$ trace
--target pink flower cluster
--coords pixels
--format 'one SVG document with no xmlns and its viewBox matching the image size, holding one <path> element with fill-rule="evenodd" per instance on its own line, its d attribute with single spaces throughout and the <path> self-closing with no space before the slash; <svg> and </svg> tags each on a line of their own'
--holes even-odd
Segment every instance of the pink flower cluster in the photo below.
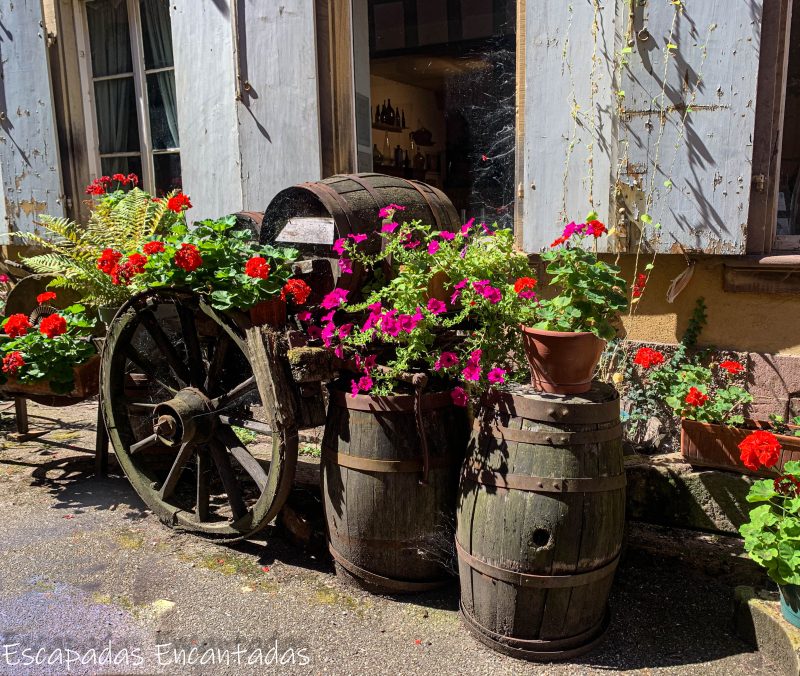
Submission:
<svg viewBox="0 0 800 676">
<path fill-rule="evenodd" d="M 377 360 L 376 355 L 369 355 L 363 361 L 358 354 L 355 356 L 356 369 L 364 374 L 357 379 L 351 379 L 351 396 L 355 397 L 361 392 L 367 392 L 371 390 L 374 384 L 371 375 L 372 369 L 376 366 Z"/>
</svg>

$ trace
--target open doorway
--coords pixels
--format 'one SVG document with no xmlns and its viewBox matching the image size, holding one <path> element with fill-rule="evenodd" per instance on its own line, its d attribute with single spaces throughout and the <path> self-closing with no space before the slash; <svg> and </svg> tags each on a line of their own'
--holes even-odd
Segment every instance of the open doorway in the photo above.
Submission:
<svg viewBox="0 0 800 676">
<path fill-rule="evenodd" d="M 515 185 L 516 97 L 516 0 L 367 0 L 369 43 L 369 90 L 373 171 L 424 181 L 440 188 L 448 195 L 464 219 L 471 217 L 509 227 L 513 225 Z"/>
</svg>

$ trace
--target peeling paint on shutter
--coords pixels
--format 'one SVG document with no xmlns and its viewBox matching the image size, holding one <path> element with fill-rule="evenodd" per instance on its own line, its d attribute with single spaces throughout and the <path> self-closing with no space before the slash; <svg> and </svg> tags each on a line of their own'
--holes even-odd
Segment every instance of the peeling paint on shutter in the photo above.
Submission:
<svg viewBox="0 0 800 676">
<path fill-rule="evenodd" d="M 622 107 L 619 123 L 619 183 L 621 203 L 627 214 L 619 223 L 627 226 L 628 246 L 636 248 L 642 212 L 647 213 L 643 247 L 664 253 L 696 251 L 712 254 L 745 254 L 750 191 L 763 0 L 685 0 L 677 5 L 666 0 L 650 0 L 636 5 L 629 37 L 633 43 L 622 76 Z"/>
<path fill-rule="evenodd" d="M 0 177 L 2 181 L 3 199 L 0 216 L 4 216 L 0 230 L 4 242 L 8 244 L 8 233 L 12 231 L 31 231 L 38 216 L 44 213 L 60 216 L 64 214 L 62 187 L 47 50 L 47 37 L 43 22 L 41 0 L 16 0 L 0 3 L 0 122 Z"/>
</svg>

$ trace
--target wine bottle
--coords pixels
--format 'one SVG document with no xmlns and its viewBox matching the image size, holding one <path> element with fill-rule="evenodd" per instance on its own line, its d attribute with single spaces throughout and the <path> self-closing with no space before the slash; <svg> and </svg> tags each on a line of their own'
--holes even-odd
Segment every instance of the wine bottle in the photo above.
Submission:
<svg viewBox="0 0 800 676">
<path fill-rule="evenodd" d="M 374 121 L 376 124 L 380 123 L 380 105 L 376 105 L 376 108 Z"/>
<path fill-rule="evenodd" d="M 391 101 L 392 100 L 388 99 L 386 115 L 386 119 L 385 121 L 387 125 L 394 126 L 395 124 L 395 112 L 391 105 Z"/>
<path fill-rule="evenodd" d="M 406 127 L 406 123 L 404 111 L 403 109 L 402 116 L 402 128 L 405 129 Z"/>
</svg>

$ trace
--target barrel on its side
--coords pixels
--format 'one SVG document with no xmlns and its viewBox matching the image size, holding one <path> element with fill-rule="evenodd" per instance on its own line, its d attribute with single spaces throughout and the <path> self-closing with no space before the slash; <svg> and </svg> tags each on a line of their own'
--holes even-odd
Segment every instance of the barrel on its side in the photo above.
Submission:
<svg viewBox="0 0 800 676">
<path fill-rule="evenodd" d="M 596 382 L 588 393 L 576 396 L 546 395 L 527 388 L 486 396 L 478 413 L 462 471 L 457 519 L 457 546 L 461 587 L 461 611 L 464 624 L 483 642 L 499 651 L 521 658 L 546 661 L 568 659 L 591 649 L 602 636 L 607 622 L 607 601 L 620 551 L 624 527 L 625 487 L 618 395 L 612 387 Z"/>
<path fill-rule="evenodd" d="M 449 393 L 422 395 L 419 412 L 428 448 L 427 480 L 424 484 L 426 459 L 418 429 L 414 396 L 373 397 L 366 395 L 351 396 L 335 388 L 332 392 L 322 447 L 322 488 L 330 550 L 339 569 L 343 569 L 370 591 L 391 594 L 420 592 L 440 586 L 449 580 L 443 561 L 451 548 L 459 469 L 463 459 L 468 433 L 465 410 L 453 406 Z"/>
<path fill-rule="evenodd" d="M 425 183 L 376 173 L 338 175 L 316 182 L 309 182 L 290 187 L 277 194 L 265 210 L 260 232 L 261 244 L 286 243 L 297 247 L 305 257 L 332 257 L 331 246 L 336 239 L 352 234 L 365 234 L 369 237 L 363 245 L 373 253 L 380 249 L 382 239 L 378 234 L 383 220 L 378 215 L 381 209 L 393 203 L 406 208 L 395 217 L 400 221 L 419 220 L 440 230 L 454 231 L 460 226 L 457 211 L 445 194 L 436 188 Z M 339 269 L 333 265 L 334 282 L 337 286 L 350 290 L 359 290 L 365 281 L 364 271 L 356 267 L 351 274 L 338 277 Z M 325 222 L 332 222 L 332 228 L 326 231 Z M 311 286 L 317 291 L 319 284 Z"/>
</svg>

